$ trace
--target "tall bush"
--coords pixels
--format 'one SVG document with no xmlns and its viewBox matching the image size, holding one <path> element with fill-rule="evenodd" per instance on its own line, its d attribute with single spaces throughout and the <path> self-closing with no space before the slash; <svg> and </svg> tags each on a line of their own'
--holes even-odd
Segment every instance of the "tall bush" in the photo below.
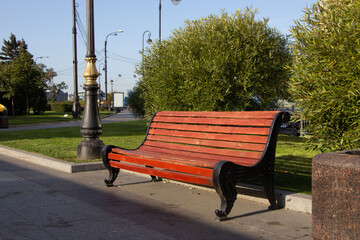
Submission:
<svg viewBox="0 0 360 240">
<path fill-rule="evenodd" d="M 69 101 L 63 101 L 61 102 L 54 102 L 50 103 L 51 107 L 51 110 L 56 112 L 57 113 L 62 113 L 71 112 L 72 110 L 72 108 L 73 102 Z"/>
<path fill-rule="evenodd" d="M 291 68 L 292 72 L 291 89 L 294 99 L 299 105 L 302 110 L 304 118 L 311 123 L 306 131 L 310 132 L 309 141 L 312 147 L 322 150 L 340 150 L 360 147 L 360 113 L 359 109 L 360 99 L 360 83 L 359 79 L 360 67 L 360 1 L 346 0 L 328 0 L 315 4 L 310 8 L 305 9 L 302 20 L 297 21 L 295 26 L 291 28 L 292 33 L 295 40 L 293 45 L 294 63 Z"/>
<path fill-rule="evenodd" d="M 240 110 L 267 109 L 274 100 L 285 96 L 287 92 L 289 73 L 284 67 L 291 60 L 291 56 L 287 39 L 275 29 L 271 28 L 267 25 L 268 19 L 255 20 L 256 11 L 248 8 L 242 11 L 238 10 L 232 16 L 224 12 L 219 16 L 214 15 L 193 21 L 186 21 L 185 27 L 173 31 L 173 35 L 167 40 L 155 43 L 143 57 L 143 62 L 137 67 L 137 72 L 143 76 L 139 86 L 141 88 L 144 101 L 146 115 L 152 115 L 155 111 L 164 110 L 206 110 L 210 111 L 225 110 Z"/>
</svg>

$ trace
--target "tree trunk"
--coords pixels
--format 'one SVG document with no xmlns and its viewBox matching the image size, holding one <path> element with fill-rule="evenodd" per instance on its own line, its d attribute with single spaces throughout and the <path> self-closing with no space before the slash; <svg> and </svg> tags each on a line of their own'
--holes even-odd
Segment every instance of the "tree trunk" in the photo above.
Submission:
<svg viewBox="0 0 360 240">
<path fill-rule="evenodd" d="M 11 96 L 12 108 L 12 112 L 13 118 L 15 115 L 14 102 L 14 98 L 12 97 Z"/>
</svg>

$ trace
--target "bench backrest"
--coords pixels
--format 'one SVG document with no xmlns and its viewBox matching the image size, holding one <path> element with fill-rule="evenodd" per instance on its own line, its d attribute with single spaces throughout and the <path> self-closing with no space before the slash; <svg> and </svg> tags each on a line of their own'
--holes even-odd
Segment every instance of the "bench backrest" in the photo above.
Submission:
<svg viewBox="0 0 360 240">
<path fill-rule="evenodd" d="M 146 150 L 157 151 L 163 154 L 174 154 L 185 157 L 188 156 L 212 160 L 222 160 L 231 161 L 246 166 L 252 166 L 258 163 L 262 158 L 270 142 L 271 136 L 275 137 L 282 121 L 283 112 L 277 111 L 255 111 L 233 112 L 193 112 L 171 111 L 163 111 L 155 114 L 150 124 L 146 138 L 140 148 Z"/>
</svg>

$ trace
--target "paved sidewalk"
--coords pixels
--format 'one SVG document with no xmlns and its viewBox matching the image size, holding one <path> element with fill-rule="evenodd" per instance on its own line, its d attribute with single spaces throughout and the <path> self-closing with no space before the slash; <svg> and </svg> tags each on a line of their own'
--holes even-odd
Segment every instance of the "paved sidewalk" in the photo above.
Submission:
<svg viewBox="0 0 360 240">
<path fill-rule="evenodd" d="M 219 207 L 220 201 L 216 193 L 211 190 L 199 189 L 167 182 L 149 182 L 150 178 L 122 172 L 115 182 L 115 187 L 107 188 L 103 181 L 109 173 L 105 170 L 83 172 L 71 174 L 26 162 L 21 162 L 14 158 L 0 155 L 0 240 L 11 239 L 34 239 L 38 240 L 57 239 L 150 239 L 209 239 L 311 239 L 311 215 L 284 209 L 273 211 L 267 211 L 267 205 L 240 199 L 235 202 L 229 221 L 219 222 L 215 220 L 214 210 Z"/>
</svg>

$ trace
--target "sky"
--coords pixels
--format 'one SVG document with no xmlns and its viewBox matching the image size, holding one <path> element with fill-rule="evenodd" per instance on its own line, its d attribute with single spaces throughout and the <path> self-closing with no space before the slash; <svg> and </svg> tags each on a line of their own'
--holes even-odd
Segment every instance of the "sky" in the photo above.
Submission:
<svg viewBox="0 0 360 240">
<path fill-rule="evenodd" d="M 134 87 L 140 76 L 136 75 L 135 70 L 136 64 L 141 61 L 141 55 L 143 34 L 147 30 L 151 32 L 151 38 L 154 42 L 159 39 L 159 0 L 94 0 L 95 40 L 95 47 L 97 60 L 96 65 L 100 74 L 100 87 L 104 92 L 104 73 L 103 69 L 105 40 L 107 35 L 118 30 L 124 30 L 116 36 L 110 35 L 107 40 L 108 92 L 111 92 L 110 80 L 114 80 L 113 91 L 126 93 Z M 65 82 L 68 86 L 67 92 L 73 92 L 74 87 L 73 66 L 72 0 L 0 0 L 1 11 L 0 18 L 0 43 L 3 47 L 3 40 L 8 40 L 12 32 L 19 40 L 24 39 L 28 46 L 28 50 L 33 56 L 37 63 L 43 63 L 49 68 L 53 68 L 57 75 L 54 79 L 55 83 Z M 161 12 L 162 40 L 166 39 L 171 35 L 173 30 L 184 27 L 186 20 L 196 20 L 211 14 L 220 15 L 222 11 L 232 14 L 238 9 L 243 9 L 250 6 L 258 9 L 257 19 L 269 18 L 268 26 L 275 28 L 285 35 L 290 34 L 289 28 L 294 25 L 294 20 L 300 20 L 303 15 L 304 8 L 309 7 L 318 0 L 185 0 L 181 0 L 180 4 L 174 5 L 171 0 L 161 0 L 162 7 Z M 86 22 L 86 0 L 76 0 L 79 23 L 77 30 L 78 85 L 79 91 L 83 91 L 82 86 L 85 82 L 83 74 L 85 68 L 86 44 L 85 36 Z M 146 41 L 149 34 L 145 34 L 145 49 L 149 46 Z"/>
</svg>

